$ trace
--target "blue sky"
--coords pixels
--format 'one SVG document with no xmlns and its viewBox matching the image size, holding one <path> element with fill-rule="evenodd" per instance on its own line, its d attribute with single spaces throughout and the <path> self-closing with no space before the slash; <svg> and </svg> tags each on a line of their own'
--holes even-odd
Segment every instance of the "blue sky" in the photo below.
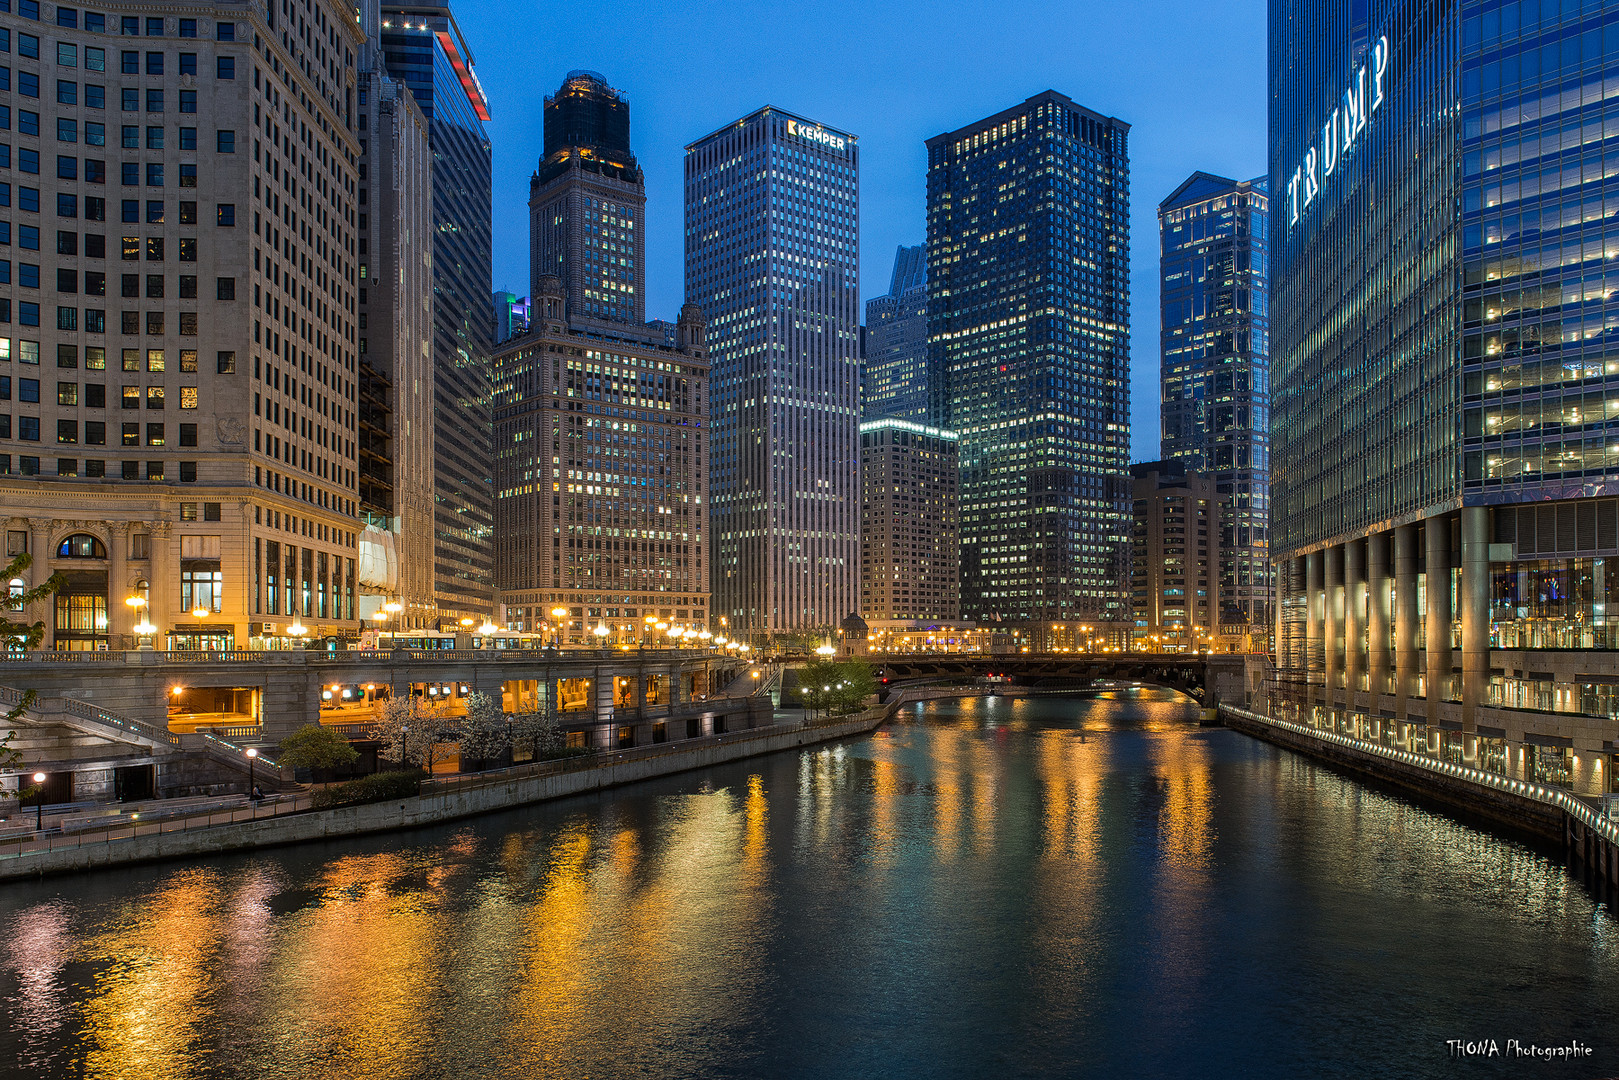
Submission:
<svg viewBox="0 0 1619 1080">
<path fill-rule="evenodd" d="M 455 6 L 491 104 L 494 154 L 494 286 L 527 292 L 527 182 L 542 149 L 542 102 L 571 68 L 597 69 L 632 101 L 632 140 L 648 184 L 648 316 L 673 318 L 683 298 L 681 164 L 685 144 L 765 104 L 773 104 L 858 134 L 862 151 L 861 204 L 862 300 L 886 291 L 895 246 L 924 241 L 925 139 L 986 116 L 1049 88 L 1132 124 L 1132 458 L 1156 458 L 1158 325 L 1156 204 L 1196 169 L 1237 177 L 1258 176 L 1265 168 L 1265 3 L 1261 0 L 1152 0 L 970 3 L 854 2 L 847 0 L 687 4 L 516 0 L 462 3 Z"/>
</svg>

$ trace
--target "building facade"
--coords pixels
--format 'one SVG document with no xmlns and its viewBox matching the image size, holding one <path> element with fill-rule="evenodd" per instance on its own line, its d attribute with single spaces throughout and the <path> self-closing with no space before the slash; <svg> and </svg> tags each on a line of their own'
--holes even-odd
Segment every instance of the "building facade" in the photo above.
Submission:
<svg viewBox="0 0 1619 1080">
<path fill-rule="evenodd" d="M 1618 669 L 1607 569 L 1619 552 L 1619 477 L 1606 404 L 1619 390 L 1619 362 L 1602 327 L 1616 314 L 1606 270 L 1613 170 L 1600 164 L 1619 143 L 1604 121 L 1605 80 L 1618 65 L 1619 10 L 1453 0 L 1423 7 L 1337 3 L 1271 15 L 1271 173 L 1279 207 L 1272 218 L 1274 427 L 1273 534 L 1282 588 L 1280 700 L 1307 720 L 1503 773 L 1593 791 L 1613 788 Z"/>
<path fill-rule="evenodd" d="M 360 150 L 353 105 L 360 30 L 349 7 L 312 1 L 273 13 L 251 5 L 143 6 L 137 14 L 29 4 L 0 15 L 13 82 L 3 109 L 13 170 L 0 187 L 15 201 L 0 228 L 11 241 L 0 271 L 0 509 L 7 553 L 32 555 L 34 564 L 9 590 L 62 571 L 66 586 L 22 615 L 46 623 L 46 647 L 74 649 L 273 647 L 304 637 L 355 637 L 358 512 L 356 191 Z M 283 34 L 294 17 L 308 34 Z"/>
<path fill-rule="evenodd" d="M 871 627 L 887 621 L 953 622 L 959 620 L 958 438 L 953 432 L 899 419 L 863 421 L 860 428 L 863 517 L 861 525 L 861 611 Z"/>
<path fill-rule="evenodd" d="M 1220 508 L 1220 622 L 1226 633 L 1242 637 L 1251 651 L 1267 652 L 1273 622 L 1269 546 L 1269 433 L 1268 186 L 1266 178 L 1238 182 L 1198 171 L 1160 204 L 1161 402 L 1162 456 L 1213 479 Z"/>
<path fill-rule="evenodd" d="M 502 343 L 528 330 L 530 314 L 530 302 L 528 297 L 520 297 L 508 291 L 496 291 L 491 298 L 495 320 L 495 343 Z"/>
<path fill-rule="evenodd" d="M 693 304 L 683 307 L 674 345 L 666 344 L 661 327 L 638 328 L 623 324 L 604 334 L 593 321 L 570 326 L 562 278 L 550 276 L 538 280 L 532 328 L 496 351 L 497 582 L 508 630 L 559 634 L 563 644 L 652 644 L 658 623 L 704 629 L 708 621 L 708 512 L 706 503 L 708 366 L 703 315 Z"/>
<path fill-rule="evenodd" d="M 407 87 L 386 73 L 375 37 L 362 45 L 356 101 L 361 154 L 359 180 L 366 208 L 358 212 L 358 256 L 369 265 L 392 268 L 388 273 L 369 274 L 359 289 L 358 470 L 361 518 L 358 616 L 397 629 L 436 628 L 438 616 L 434 568 L 433 275 L 432 159 L 428 123 Z M 361 11 L 362 26 L 381 24 L 376 0 Z"/>
<path fill-rule="evenodd" d="M 867 301 L 865 350 L 862 380 L 862 411 L 866 420 L 892 418 L 928 425 L 935 408 L 929 397 L 932 384 L 928 371 L 926 258 L 923 245 L 898 248 L 888 293 Z"/>
<path fill-rule="evenodd" d="M 1196 652 L 1219 647 L 1221 506 L 1216 482 L 1212 476 L 1188 471 L 1180 461 L 1160 461 L 1132 465 L 1133 533 L 1131 584 L 1133 627 L 1130 643 L 1136 652 Z"/>
<path fill-rule="evenodd" d="M 439 624 L 448 627 L 489 617 L 493 611 L 492 565 L 493 493 L 490 412 L 490 360 L 494 324 L 490 310 L 492 251 L 492 150 L 483 126 L 490 118 L 487 100 L 475 74 L 473 57 L 448 4 L 382 6 L 380 40 L 383 62 L 390 76 L 406 84 L 427 120 L 432 157 L 433 269 L 434 575 Z"/>
<path fill-rule="evenodd" d="M 855 136 L 768 106 L 685 148 L 686 297 L 705 311 L 713 370 L 712 577 L 715 616 L 741 637 L 831 629 L 859 607 L 859 455 L 858 150 Z"/>
<path fill-rule="evenodd" d="M 1128 125 L 1082 108 L 1061 94 L 1049 91 L 985 120 L 928 140 L 928 219 L 929 343 L 933 370 L 944 373 L 947 426 L 961 435 L 962 608 L 968 619 L 1013 623 L 1128 622 L 1129 512 L 1128 334 L 1129 330 Z"/>
<path fill-rule="evenodd" d="M 610 88 L 600 74 L 573 70 L 544 105 L 544 156 L 530 182 L 531 296 L 538 296 L 538 280 L 550 274 L 562 278 L 570 318 L 641 324 L 645 323 L 645 192 L 643 176 L 630 146 L 630 105 L 621 92 Z"/>
</svg>

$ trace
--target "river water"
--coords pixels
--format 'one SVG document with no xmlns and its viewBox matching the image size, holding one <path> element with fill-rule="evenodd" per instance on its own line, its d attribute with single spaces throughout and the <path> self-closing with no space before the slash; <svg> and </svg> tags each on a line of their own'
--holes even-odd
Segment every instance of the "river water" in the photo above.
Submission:
<svg viewBox="0 0 1619 1080">
<path fill-rule="evenodd" d="M 1598 1077 L 1619 1074 L 1619 923 L 1547 856 L 1383 794 L 1233 731 L 1198 729 L 1192 708 L 1149 691 L 1098 699 L 966 699 L 913 707 L 871 736 L 423 831 L 0 887 L 0 1076 L 159 1078 L 699 1077 Z M 1578 1061 L 1451 1056 L 1450 1038 L 1593 1048 Z"/>
</svg>

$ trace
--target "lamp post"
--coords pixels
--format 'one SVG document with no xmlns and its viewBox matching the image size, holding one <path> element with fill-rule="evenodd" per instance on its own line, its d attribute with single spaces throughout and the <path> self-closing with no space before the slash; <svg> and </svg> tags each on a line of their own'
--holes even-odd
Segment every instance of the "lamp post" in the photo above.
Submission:
<svg viewBox="0 0 1619 1080">
<path fill-rule="evenodd" d="M 45 795 L 43 785 L 48 777 L 42 772 L 36 772 L 32 777 L 39 790 L 36 796 L 36 831 L 43 831 L 43 808 Z"/>
<path fill-rule="evenodd" d="M 258 753 L 256 748 L 248 747 L 245 752 L 249 765 L 249 796 L 255 818 L 257 805 L 256 790 L 254 782 L 254 767 Z"/>
<path fill-rule="evenodd" d="M 605 622 L 599 622 L 597 626 L 594 628 L 593 633 L 597 639 L 599 645 L 604 649 L 606 648 L 606 639 L 609 635 L 610 631 Z"/>
<path fill-rule="evenodd" d="M 554 632 L 554 646 L 559 652 L 561 647 L 561 635 L 564 625 L 563 621 L 567 616 L 568 612 L 566 608 L 559 606 L 552 609 L 550 613 L 553 618 L 557 620 L 557 625 Z"/>
</svg>

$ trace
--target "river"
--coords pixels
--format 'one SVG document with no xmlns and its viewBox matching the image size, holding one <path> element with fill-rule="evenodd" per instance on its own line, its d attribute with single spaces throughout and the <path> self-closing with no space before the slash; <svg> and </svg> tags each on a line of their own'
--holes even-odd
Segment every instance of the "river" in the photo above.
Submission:
<svg viewBox="0 0 1619 1080">
<path fill-rule="evenodd" d="M 1197 728 L 1193 708 L 1152 691 L 1097 698 L 967 699 L 910 707 L 874 735 L 422 831 L 0 886 L 0 1074 L 35 1077 L 424 1078 L 450 1077 L 678 1078 L 1604 1076 L 1619 1074 L 1619 922 L 1547 855 L 1404 802 L 1233 731 Z M 1592 1048 L 1579 1061 L 1508 1058 L 1509 1041 Z M 1492 1040 L 1503 1056 L 1455 1057 L 1446 1040 Z"/>
</svg>

